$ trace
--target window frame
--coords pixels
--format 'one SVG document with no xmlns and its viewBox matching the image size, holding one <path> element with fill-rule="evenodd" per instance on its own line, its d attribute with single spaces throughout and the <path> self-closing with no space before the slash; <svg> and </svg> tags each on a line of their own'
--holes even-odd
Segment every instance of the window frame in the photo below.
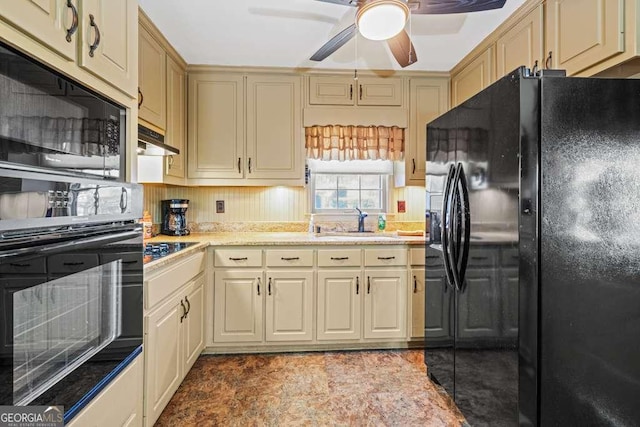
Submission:
<svg viewBox="0 0 640 427">
<path fill-rule="evenodd" d="M 353 208 L 341 208 L 317 209 L 315 205 L 316 185 L 316 177 L 319 175 L 343 175 L 370 176 L 376 176 L 380 177 L 381 183 L 381 205 L 380 209 L 376 209 L 364 208 L 363 210 L 370 214 L 386 213 L 390 202 L 390 176 L 384 173 L 358 172 L 312 172 L 309 184 L 309 197 L 310 213 L 314 214 L 329 215 L 334 215 L 351 214 L 356 210 Z M 363 191 L 361 181 L 359 178 L 359 187 L 358 192 Z M 371 189 L 363 189 L 366 191 Z"/>
</svg>

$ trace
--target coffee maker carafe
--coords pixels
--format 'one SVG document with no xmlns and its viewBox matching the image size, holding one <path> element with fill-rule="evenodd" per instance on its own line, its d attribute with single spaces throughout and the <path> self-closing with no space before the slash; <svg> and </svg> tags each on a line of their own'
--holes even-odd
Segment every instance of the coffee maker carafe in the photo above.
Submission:
<svg viewBox="0 0 640 427">
<path fill-rule="evenodd" d="M 182 236 L 187 235 L 190 233 L 187 227 L 186 216 L 189 200 L 185 199 L 172 199 L 168 200 L 162 200 L 161 203 L 163 218 L 161 229 L 161 234 L 176 236 Z"/>
</svg>

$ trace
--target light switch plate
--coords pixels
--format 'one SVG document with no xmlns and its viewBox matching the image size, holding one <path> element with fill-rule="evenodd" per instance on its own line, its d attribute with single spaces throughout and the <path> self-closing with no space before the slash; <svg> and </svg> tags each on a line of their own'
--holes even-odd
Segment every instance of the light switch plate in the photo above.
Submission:
<svg viewBox="0 0 640 427">
<path fill-rule="evenodd" d="M 405 213 L 406 211 L 406 202 L 401 200 L 398 200 L 397 203 L 397 209 L 398 213 Z"/>
<path fill-rule="evenodd" d="M 216 213 L 224 213 L 225 211 L 225 205 L 224 200 L 217 200 L 216 203 Z"/>
</svg>

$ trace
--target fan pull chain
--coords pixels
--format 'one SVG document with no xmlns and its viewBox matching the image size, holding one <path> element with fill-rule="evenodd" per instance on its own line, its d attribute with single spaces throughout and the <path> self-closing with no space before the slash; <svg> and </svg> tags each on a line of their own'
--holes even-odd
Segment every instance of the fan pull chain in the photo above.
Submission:
<svg viewBox="0 0 640 427">
<path fill-rule="evenodd" d="M 357 69 L 358 59 L 358 32 L 356 32 L 355 39 L 355 49 L 354 68 L 354 78 L 353 76 L 354 81 L 357 81 L 358 79 Z"/>
</svg>

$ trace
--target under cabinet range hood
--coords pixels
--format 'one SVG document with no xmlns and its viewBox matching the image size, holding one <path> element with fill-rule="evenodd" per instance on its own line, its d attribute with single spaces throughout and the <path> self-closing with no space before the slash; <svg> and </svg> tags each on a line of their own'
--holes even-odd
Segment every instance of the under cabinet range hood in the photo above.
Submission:
<svg viewBox="0 0 640 427">
<path fill-rule="evenodd" d="M 155 131 L 144 126 L 145 125 L 138 124 L 138 154 L 141 155 L 159 156 L 176 155 L 180 154 L 178 149 L 164 143 L 165 138 L 164 134 Z"/>
</svg>

